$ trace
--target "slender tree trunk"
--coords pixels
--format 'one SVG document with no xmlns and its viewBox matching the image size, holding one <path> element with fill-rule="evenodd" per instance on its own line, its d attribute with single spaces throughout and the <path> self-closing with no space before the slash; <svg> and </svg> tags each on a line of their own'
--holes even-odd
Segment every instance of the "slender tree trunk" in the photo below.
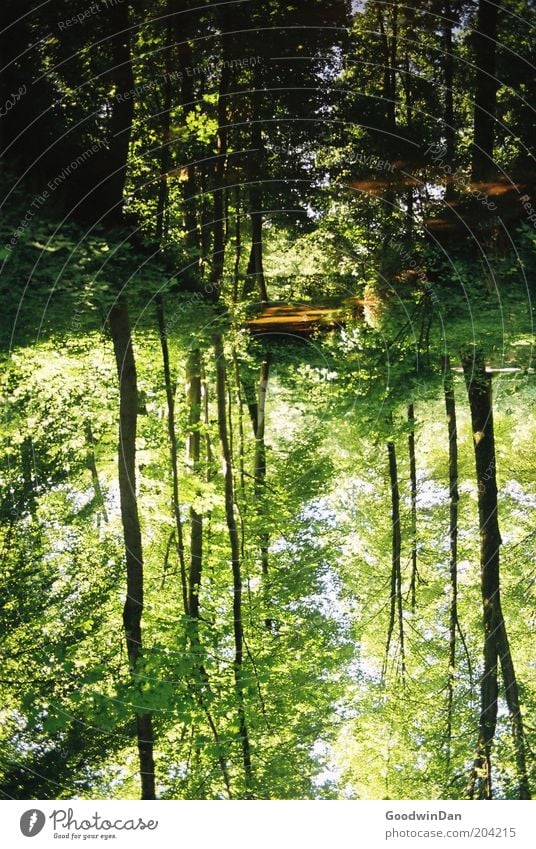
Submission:
<svg viewBox="0 0 536 849">
<path fill-rule="evenodd" d="M 157 296 L 156 307 L 163 363 L 167 405 L 167 415 L 169 446 L 172 476 L 172 496 L 173 512 L 175 523 L 175 538 L 180 571 L 183 606 L 185 614 L 189 613 L 183 527 L 180 512 L 178 454 L 175 419 L 175 406 L 173 382 L 171 375 L 168 343 L 163 300 L 162 296 Z"/>
<path fill-rule="evenodd" d="M 410 590 L 411 608 L 414 612 L 416 604 L 416 585 L 418 576 L 417 561 L 417 482 L 416 467 L 415 444 L 415 430 L 414 405 L 410 404 L 407 409 L 408 421 L 410 428 L 408 439 L 409 456 L 410 466 L 410 488 L 411 510 L 411 567 Z"/>
<path fill-rule="evenodd" d="M 495 442 L 492 403 L 492 378 L 486 371 L 483 355 L 479 351 L 462 352 L 462 360 L 469 401 L 473 433 L 479 510 L 481 581 L 484 634 L 484 668 L 481 683 L 481 709 L 476 757 L 468 788 L 469 797 L 492 799 L 491 766 L 491 750 L 496 728 L 498 689 L 498 665 L 500 661 L 508 708 L 511 716 L 520 799 L 529 799 L 530 793 L 526 764 L 525 738 L 519 700 L 518 686 L 501 605 L 500 588 L 499 551 L 502 543 L 498 523 L 498 509 Z"/>
<path fill-rule="evenodd" d="M 242 615 L 242 580 L 239 535 L 235 515 L 235 501 L 232 460 L 227 427 L 227 378 L 224 351 L 221 337 L 215 336 L 214 340 L 217 374 L 217 396 L 219 435 L 224 463 L 225 509 L 231 552 L 233 583 L 233 625 L 235 649 L 234 670 L 238 718 L 243 760 L 246 798 L 252 798 L 253 779 L 249 736 L 244 701 L 244 680 L 243 669 L 244 639 Z"/>
<path fill-rule="evenodd" d="M 496 76 L 496 46 L 498 31 L 498 15 L 502 0 L 479 0 L 476 29 L 474 33 L 474 50 L 476 70 L 474 112 L 473 148 L 472 161 L 472 180 L 477 181 L 484 180 L 492 176 L 495 170 L 493 157 L 494 143 L 494 125 L 496 113 L 498 82 Z"/>
<path fill-rule="evenodd" d="M 199 595 L 202 577 L 203 559 L 203 516 L 192 506 L 190 510 L 191 535 L 190 540 L 190 563 L 187 586 L 187 608 L 190 619 L 188 633 L 191 645 L 196 656 L 200 657 L 202 653 L 202 645 L 199 630 L 200 614 Z M 199 473 L 201 454 L 201 424 L 204 407 L 202 395 L 202 370 L 201 353 L 199 349 L 195 349 L 189 353 L 186 366 L 187 378 L 188 423 L 189 429 L 187 453 L 189 463 L 193 472 Z M 228 796 L 232 798 L 230 779 L 223 745 L 214 719 L 210 707 L 213 697 L 209 676 L 204 664 L 201 659 L 195 666 L 198 679 L 194 687 L 195 695 L 205 715 L 215 742 L 218 762 Z"/>
<path fill-rule="evenodd" d="M 402 674 L 405 674 L 405 657 L 402 600 L 401 559 L 400 499 L 395 445 L 390 440 L 387 444 L 389 463 L 389 473 L 391 492 L 391 513 L 392 547 L 391 587 L 390 608 L 390 615 L 386 647 L 385 666 L 386 671 L 389 651 L 396 620 L 398 619 L 399 642 Z"/>
<path fill-rule="evenodd" d="M 189 416 L 188 457 L 192 471 L 197 474 L 199 470 L 201 451 L 201 356 L 198 348 L 189 353 L 187 363 L 187 396 Z M 193 505 L 190 510 L 191 533 L 189 578 L 188 583 L 188 608 L 190 615 L 195 619 L 199 619 L 199 593 L 201 584 L 203 557 L 203 517 Z"/>
<path fill-rule="evenodd" d="M 142 648 L 142 638 L 141 623 L 144 599 L 144 582 L 142 544 L 136 493 L 136 442 L 138 395 L 136 370 L 131 337 L 127 302 L 121 297 L 110 310 L 109 320 L 119 380 L 120 403 L 119 424 L 119 448 L 118 452 L 120 501 L 126 556 L 127 578 L 127 594 L 123 614 L 127 650 L 131 672 L 134 676 Z M 137 734 L 142 792 L 142 799 L 155 799 L 155 783 L 152 718 L 150 713 L 136 713 Z"/>
<path fill-rule="evenodd" d="M 452 728 L 454 689 L 456 662 L 456 633 L 458 625 L 458 614 L 457 610 L 458 596 L 457 584 L 458 514 L 458 453 L 456 408 L 450 360 L 448 356 L 444 358 L 444 388 L 445 406 L 448 430 L 449 456 L 449 563 L 450 585 L 449 616 L 449 642 L 447 696 L 447 769 L 450 768 L 452 737 Z"/>
</svg>

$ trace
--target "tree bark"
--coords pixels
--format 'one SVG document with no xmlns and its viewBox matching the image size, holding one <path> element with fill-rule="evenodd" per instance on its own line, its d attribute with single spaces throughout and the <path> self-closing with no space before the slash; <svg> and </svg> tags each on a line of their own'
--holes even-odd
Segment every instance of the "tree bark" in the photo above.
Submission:
<svg viewBox="0 0 536 849">
<path fill-rule="evenodd" d="M 109 324 L 113 341 L 119 384 L 120 400 L 118 462 L 120 502 L 126 557 L 127 581 L 127 595 L 123 612 L 123 618 L 129 662 L 132 675 L 134 675 L 142 649 L 142 638 L 141 623 L 144 599 L 143 553 L 136 493 L 136 440 L 138 399 L 137 378 L 131 336 L 127 302 L 121 297 L 110 310 Z M 150 713 L 136 713 L 136 721 L 142 793 L 142 799 L 155 799 L 155 781 L 152 718 Z"/>
<path fill-rule="evenodd" d="M 495 443 L 492 402 L 492 377 L 487 373 L 482 352 L 469 351 L 461 354 L 470 407 L 473 434 L 478 496 L 480 539 L 481 586 L 483 606 L 484 643 L 484 668 L 481 683 L 481 708 L 477 749 L 468 789 L 469 797 L 492 799 L 491 766 L 491 751 L 497 723 L 498 665 L 500 661 L 506 698 L 512 724 L 519 793 L 521 799 L 531 798 L 526 765 L 525 738 L 519 700 L 518 686 L 501 605 L 500 590 L 500 547 L 502 542 L 499 530 Z"/>
</svg>

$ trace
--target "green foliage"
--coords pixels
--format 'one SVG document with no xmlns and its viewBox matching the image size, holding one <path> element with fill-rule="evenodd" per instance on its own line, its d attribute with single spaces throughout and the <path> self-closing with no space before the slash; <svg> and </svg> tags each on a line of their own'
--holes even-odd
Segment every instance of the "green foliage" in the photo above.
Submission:
<svg viewBox="0 0 536 849">
<path fill-rule="evenodd" d="M 6 12 L 11 34 L 3 93 L 25 81 L 36 86 L 5 122 L 6 169 L 1 181 L 7 212 L 0 223 L 2 394 L 0 482 L 0 651 L 4 700 L 0 714 L 0 792 L 7 798 L 137 798 L 136 715 L 152 714 L 158 797 L 166 799 L 464 798 L 478 731 L 482 641 L 478 508 L 471 424 L 458 352 L 476 346 L 493 369 L 513 368 L 493 378 L 501 550 L 501 592 L 525 718 L 536 704 L 528 628 L 533 626 L 534 456 L 535 433 L 531 296 L 536 236 L 527 209 L 512 208 L 470 231 L 448 230 L 469 204 L 474 88 L 473 4 L 453 2 L 455 198 L 447 211 L 445 175 L 425 151 L 444 146 L 444 21 L 437 1 L 404 4 L 316 2 L 181 5 L 180 26 L 165 1 L 129 4 L 131 66 L 134 88 L 122 102 L 114 64 L 118 40 L 107 14 L 94 15 L 64 35 L 49 22 L 85 12 L 83 0 L 50 3 L 23 17 L 10 0 Z M 144 577 L 143 645 L 136 663 L 128 663 L 122 614 L 126 594 L 125 537 L 118 479 L 120 393 L 109 314 L 123 296 L 128 301 L 137 383 L 136 481 L 132 483 L 141 527 Z M 520 0 L 502 11 L 496 134 L 497 166 L 514 179 L 527 167 L 533 115 L 527 104 L 530 5 Z M 454 667 L 449 669 L 449 472 L 444 390 L 446 354 L 452 362 L 458 422 L 458 621 Z M 501 701 L 492 757 L 496 797 L 516 799 L 518 776 L 507 706 Z M 392 628 L 393 498 L 387 442 L 397 457 L 401 543 L 400 619 Z M 199 516 L 203 526 L 198 619 L 185 610 L 183 598 Z M 415 435 L 417 478 L 416 530 L 414 535 L 408 439 Z M 287 311 L 278 328 L 254 335 L 250 319 Z M 296 305 L 324 312 L 325 323 L 299 326 Z M 110 180 L 124 169 L 116 218 L 110 214 Z M 200 360 L 201 408 L 192 399 L 192 352 Z M 268 375 L 264 430 L 259 429 L 261 368 Z M 132 123 L 118 131 L 118 105 L 132 100 Z M 411 547 L 417 550 L 416 605 L 411 604 Z M 237 523 L 239 568 L 233 563 L 229 515 Z M 268 298 L 257 290 L 259 243 Z M 244 765 L 244 723 L 250 744 L 251 776 Z M 224 430 L 231 463 L 231 498 L 225 465 Z M 128 138 L 120 164 L 113 159 L 116 142 Z M 221 336 L 226 375 L 214 356 Z"/>
</svg>

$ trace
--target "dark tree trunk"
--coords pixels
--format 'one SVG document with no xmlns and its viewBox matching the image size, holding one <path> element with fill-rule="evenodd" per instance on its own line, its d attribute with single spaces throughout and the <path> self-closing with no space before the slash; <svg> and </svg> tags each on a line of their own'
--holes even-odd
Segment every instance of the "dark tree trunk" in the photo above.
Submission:
<svg viewBox="0 0 536 849">
<path fill-rule="evenodd" d="M 189 424 L 188 451 L 188 459 L 192 470 L 196 475 L 199 471 L 201 452 L 201 356 L 198 348 L 189 353 L 187 364 L 187 393 Z M 191 532 L 190 555 L 190 564 L 188 586 L 188 608 L 190 616 L 195 619 L 199 619 L 199 593 L 201 584 L 203 557 L 203 516 L 192 506 L 190 510 Z"/>
<path fill-rule="evenodd" d="M 192 506 L 190 510 L 190 566 L 188 576 L 186 607 L 190 618 L 188 634 L 195 656 L 200 659 L 202 653 L 202 644 L 199 627 L 201 617 L 199 598 L 202 577 L 203 561 L 203 516 Z M 202 397 L 203 373 L 200 349 L 195 349 L 189 353 L 186 366 L 187 382 L 188 424 L 189 428 L 187 458 L 193 473 L 198 474 L 200 470 L 201 452 L 201 425 L 204 406 Z M 232 798 L 231 786 L 224 749 L 210 706 L 213 700 L 213 695 L 208 672 L 202 660 L 196 661 L 195 667 L 198 678 L 193 688 L 196 697 L 205 715 L 215 743 L 218 762 L 228 796 Z"/>
<path fill-rule="evenodd" d="M 417 482 L 415 448 L 415 430 L 414 405 L 410 404 L 407 409 L 408 421 L 410 428 L 408 439 L 410 470 L 410 489 L 411 511 L 411 566 L 410 589 L 410 601 L 412 610 L 415 611 L 416 601 L 416 587 L 418 575 L 417 562 Z"/>
<path fill-rule="evenodd" d="M 123 613 L 127 650 L 131 672 L 135 673 L 142 646 L 141 622 L 144 599 L 144 585 L 142 543 L 136 496 L 136 443 L 138 396 L 136 369 L 132 345 L 127 302 L 121 297 L 110 310 L 109 324 L 112 337 L 119 382 L 120 399 L 118 456 L 120 501 L 126 557 L 127 577 L 127 596 Z M 149 713 L 137 713 L 136 718 L 142 792 L 142 799 L 155 799 L 155 786 L 152 719 Z"/>
<path fill-rule="evenodd" d="M 447 700 L 447 770 L 450 766 L 452 735 L 452 730 L 454 687 L 456 663 L 456 633 L 458 625 L 457 603 L 458 599 L 457 580 L 458 516 L 458 454 L 456 409 L 452 375 L 449 357 L 444 358 L 444 393 L 448 432 L 449 456 L 449 563 L 450 585 L 449 616 L 449 642 L 448 665 Z"/>
<path fill-rule="evenodd" d="M 227 378 L 224 352 L 221 337 L 214 337 L 217 374 L 217 397 L 219 434 L 224 464 L 225 512 L 230 544 L 233 580 L 233 627 L 235 648 L 234 667 L 235 684 L 239 730 L 241 742 L 245 784 L 245 798 L 252 798 L 253 777 L 249 736 L 244 701 L 244 676 L 243 669 L 244 639 L 242 613 L 242 580 L 239 536 L 235 515 L 235 500 L 233 476 L 233 466 L 227 426 Z"/>
<path fill-rule="evenodd" d="M 184 546 L 184 538 L 182 522 L 180 511 L 179 488 L 178 453 L 175 420 L 175 406 L 173 382 L 171 375 L 163 297 L 158 296 L 156 307 L 163 363 L 167 405 L 168 431 L 172 479 L 172 500 L 175 523 L 177 554 L 179 562 L 183 605 L 185 614 L 189 613 L 188 600 L 188 594 Z"/>
<path fill-rule="evenodd" d="M 485 180 L 493 175 L 495 170 L 493 158 L 494 140 L 494 125 L 496 113 L 498 82 L 496 78 L 496 45 L 498 29 L 498 15 L 502 0 L 479 0 L 476 28 L 474 32 L 474 53 L 476 69 L 472 166 L 472 180 L 477 181 Z"/>
<path fill-rule="evenodd" d="M 390 592 L 390 614 L 386 646 L 385 667 L 386 672 L 389 651 L 395 624 L 398 618 L 399 642 L 402 674 L 405 674 L 405 659 L 402 596 L 401 565 L 401 536 L 400 513 L 400 499 L 395 445 L 390 440 L 387 444 L 389 463 L 389 474 L 391 493 L 391 517 L 392 551 L 391 583 Z"/>
<path fill-rule="evenodd" d="M 469 797 L 492 799 L 491 768 L 491 750 L 496 728 L 498 689 L 498 665 L 500 661 L 508 707 L 512 723 L 520 799 L 531 798 L 526 766 L 525 739 L 516 677 L 501 606 L 500 590 L 499 551 L 502 543 L 498 523 L 498 509 L 495 442 L 492 403 L 492 378 L 486 371 L 483 355 L 479 352 L 462 352 L 462 362 L 468 394 L 471 415 L 477 480 L 480 535 L 481 586 L 483 606 L 484 643 L 484 667 L 481 685 L 481 709 L 477 750 L 468 790 Z"/>
</svg>

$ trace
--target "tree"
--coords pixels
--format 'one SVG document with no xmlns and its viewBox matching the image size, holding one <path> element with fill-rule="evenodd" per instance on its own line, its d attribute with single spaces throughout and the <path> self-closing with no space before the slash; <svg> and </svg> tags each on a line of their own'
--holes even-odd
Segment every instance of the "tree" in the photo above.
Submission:
<svg viewBox="0 0 536 849">
<path fill-rule="evenodd" d="M 487 374 L 482 352 L 476 351 L 462 353 L 462 359 L 471 413 L 478 492 L 480 539 L 481 585 L 483 607 L 484 641 L 484 667 L 481 682 L 481 711 L 477 751 L 468 790 L 469 797 L 492 799 L 491 768 L 491 748 L 496 728 L 498 700 L 498 664 L 501 666 L 507 704 L 511 717 L 519 786 L 519 798 L 531 799 L 527 776 L 524 732 L 519 700 L 519 690 L 502 610 L 500 592 L 499 551 L 502 543 L 498 521 L 495 438 L 493 420 L 491 376 Z"/>
</svg>

